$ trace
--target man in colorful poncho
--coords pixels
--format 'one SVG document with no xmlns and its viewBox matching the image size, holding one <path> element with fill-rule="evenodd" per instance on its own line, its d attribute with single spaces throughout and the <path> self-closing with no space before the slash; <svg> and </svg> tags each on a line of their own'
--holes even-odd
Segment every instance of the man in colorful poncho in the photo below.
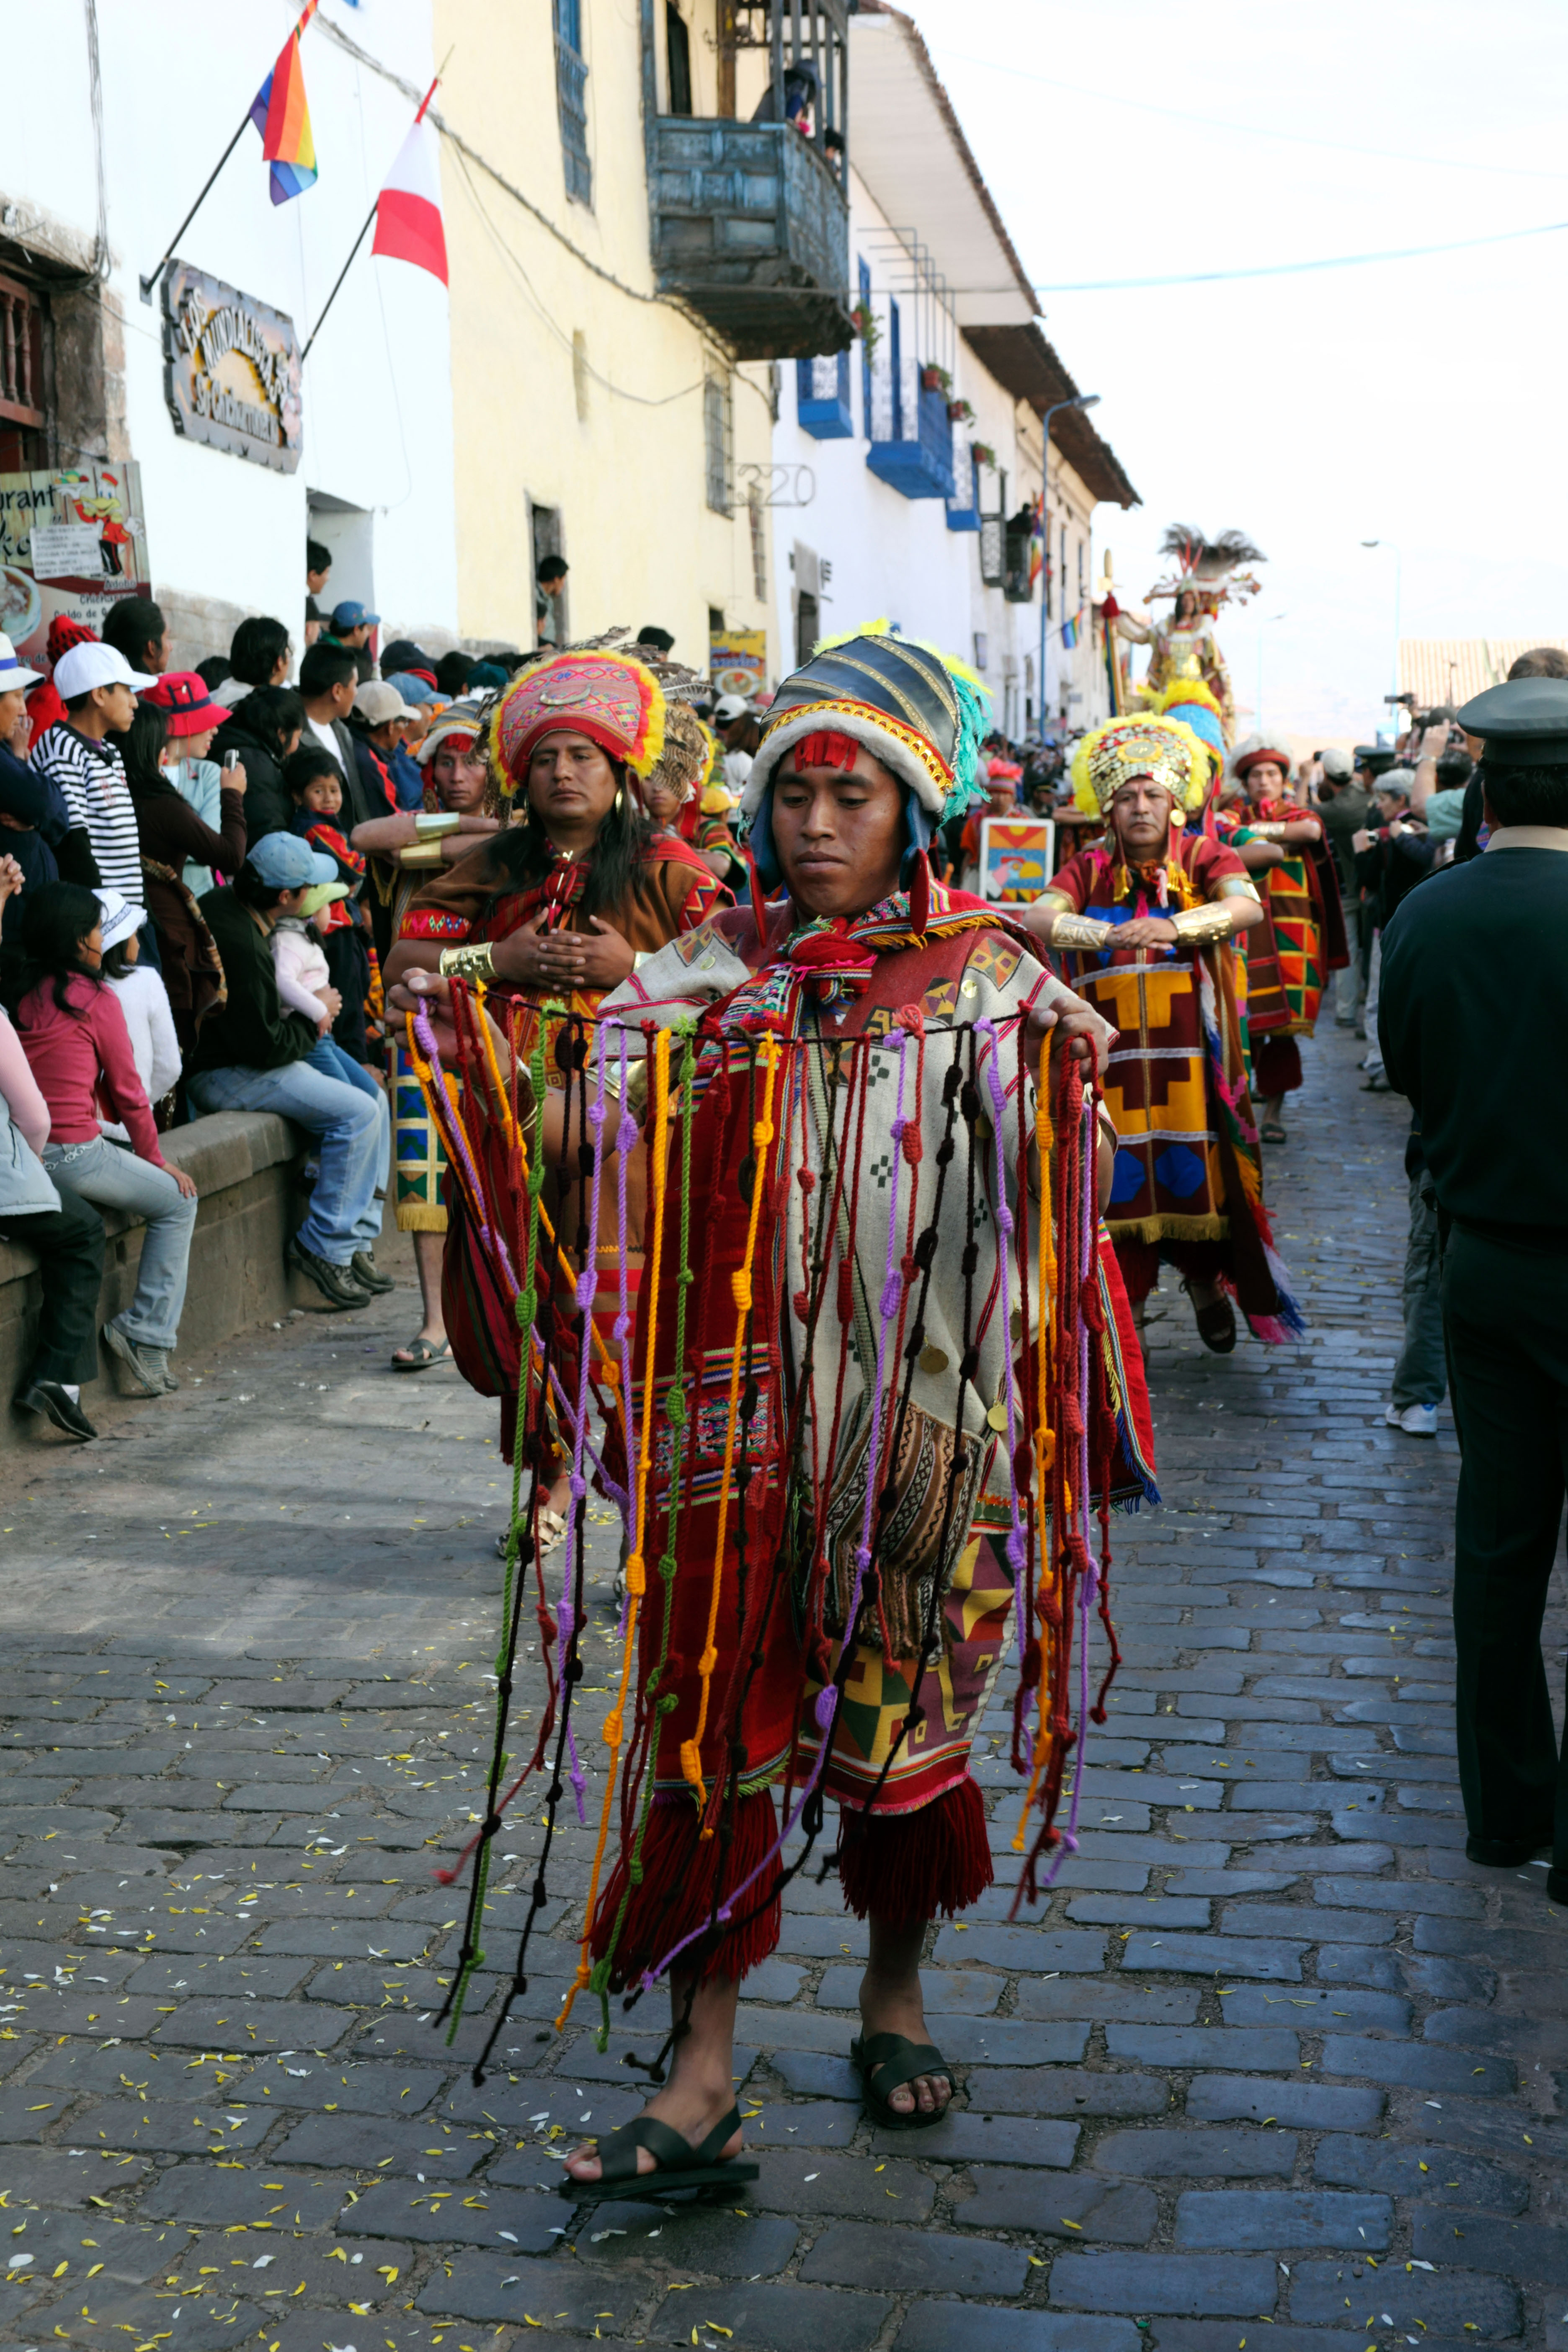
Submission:
<svg viewBox="0 0 1568 2352">
<path fill-rule="evenodd" d="M 1163 1261 L 1175 1265 L 1194 1306 L 1200 1337 L 1215 1353 L 1235 1347 L 1234 1296 L 1258 1338 L 1280 1340 L 1300 1327 L 1262 1205 L 1260 1155 L 1246 1076 L 1231 940 L 1263 919 L 1257 894 L 1234 850 L 1185 828 L 1184 816 L 1203 803 L 1209 757 L 1189 727 L 1167 716 L 1114 719 L 1083 737 L 1072 763 L 1079 805 L 1107 815 L 1106 840 L 1074 856 L 1024 920 L 1063 958 L 1069 980 L 1121 1033 L 1110 1061 L 1106 1099 L 1119 1136 L 1107 1223 L 1138 1322 Z"/>
<path fill-rule="evenodd" d="M 1218 834 L 1256 877 L 1266 917 L 1243 942 L 1247 967 L 1246 1015 L 1255 1094 L 1259 1107 L 1261 1140 L 1280 1145 L 1288 1139 L 1281 1118 L 1283 1097 L 1304 1082 L 1297 1039 L 1312 1035 L 1327 975 L 1346 966 L 1348 952 L 1337 869 L 1320 816 L 1289 795 L 1289 752 L 1256 735 L 1233 754 L 1229 771 L 1240 795 L 1218 810 Z"/>
<path fill-rule="evenodd" d="M 1088 1281 L 1088 1398 L 1078 1496 L 1152 1497 L 1146 1395 L 1113 1269 L 1095 1252 L 1093 1134 L 1055 1134 L 1035 1084 L 1049 1034 L 1094 1063 L 1110 1033 L 985 906 L 933 883 L 924 853 L 937 822 L 967 807 L 982 721 L 978 681 L 911 641 L 871 631 L 821 648 L 777 693 L 746 792 L 758 907 L 727 911 L 647 958 L 601 1006 L 594 1064 L 643 1116 L 653 1205 L 632 1362 L 628 1592 L 641 1652 L 621 1771 L 618 1856 L 592 1905 L 578 1984 L 604 1993 L 669 1978 L 678 2031 L 671 2077 L 636 2122 L 568 2158 L 568 2179 L 591 2196 L 632 2183 L 731 2187 L 746 2179 L 731 2074 L 739 1982 L 778 1942 L 782 1871 L 775 1783 L 790 1823 L 817 1833 L 825 1796 L 837 1799 L 845 1899 L 871 1927 L 856 2061 L 873 2116 L 894 2129 L 935 2122 L 951 2096 L 952 2075 L 926 2037 L 918 1963 L 929 1921 L 971 1905 L 993 1878 L 985 1813 L 967 1760 L 1026 1568 L 1031 1383 L 1039 1351 L 1040 1193 L 1055 1197 L 1086 1269 L 1049 1327 L 1074 1329 Z M 1079 1654 L 1028 1583 L 1026 1679 L 1060 1667 L 1033 1753 L 1035 1774 L 1059 1789 L 1072 1733 L 1065 1661 Z"/>
</svg>

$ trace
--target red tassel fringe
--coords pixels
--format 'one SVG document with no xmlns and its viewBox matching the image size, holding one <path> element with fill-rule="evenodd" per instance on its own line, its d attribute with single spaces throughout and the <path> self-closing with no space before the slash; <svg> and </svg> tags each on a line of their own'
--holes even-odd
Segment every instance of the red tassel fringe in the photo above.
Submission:
<svg viewBox="0 0 1568 2352">
<path fill-rule="evenodd" d="M 986 1819 L 979 1785 L 968 1776 L 914 1813 L 868 1816 L 846 1807 L 842 1814 L 838 1868 L 847 1904 L 858 1918 L 873 1915 L 899 1927 L 968 1909 L 994 1880 Z"/>
<path fill-rule="evenodd" d="M 705 1926 L 711 1913 L 718 1872 L 723 1868 L 721 1894 L 742 1884 L 766 1856 L 777 1835 L 773 1795 L 766 1789 L 737 1801 L 733 1839 L 726 1850 L 718 1835 L 700 1843 L 698 1808 L 687 1801 L 653 1805 L 642 1848 L 642 1884 L 634 1888 L 613 1958 L 610 1990 L 624 1991 L 687 1936 Z M 701 1980 L 717 1974 L 741 1979 L 775 1950 L 781 1933 L 782 1864 L 776 1857 L 771 1866 L 738 1900 L 736 1923 L 718 1931 L 710 1946 L 690 1946 L 679 1965 L 687 1970 L 695 1966 Z M 593 1939 L 594 1958 L 601 1958 L 608 1944 L 628 1885 L 624 1850 L 597 1906 Z"/>
</svg>

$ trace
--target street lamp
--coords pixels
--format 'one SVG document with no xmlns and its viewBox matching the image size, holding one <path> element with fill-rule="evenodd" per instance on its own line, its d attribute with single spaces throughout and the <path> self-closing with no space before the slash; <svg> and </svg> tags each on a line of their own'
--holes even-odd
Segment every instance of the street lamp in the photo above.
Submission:
<svg viewBox="0 0 1568 2352">
<path fill-rule="evenodd" d="M 1396 698 L 1400 691 L 1399 667 L 1399 654 L 1401 614 L 1402 551 L 1395 543 L 1375 539 L 1361 541 L 1363 547 L 1369 550 L 1382 548 L 1393 553 L 1394 560 L 1394 625 L 1392 677 L 1391 683 L 1393 693 Z M 1391 720 L 1397 737 L 1397 712 L 1391 710 Z"/>
<path fill-rule="evenodd" d="M 1100 404 L 1100 395 L 1078 394 L 1049 405 L 1043 415 L 1041 523 L 1043 554 L 1038 690 L 1039 704 L 1038 723 L 1040 740 L 1044 744 L 1047 702 L 1047 656 L 1050 546 L 1047 501 L 1050 426 L 1056 414 L 1070 409 L 1085 410 Z"/>
</svg>

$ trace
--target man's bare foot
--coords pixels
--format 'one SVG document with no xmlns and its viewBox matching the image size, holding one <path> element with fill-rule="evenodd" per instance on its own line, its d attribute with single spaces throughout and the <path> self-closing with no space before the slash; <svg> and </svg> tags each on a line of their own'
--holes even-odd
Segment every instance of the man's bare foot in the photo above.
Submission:
<svg viewBox="0 0 1568 2352">
<path fill-rule="evenodd" d="M 643 2110 L 679 2133 L 694 2148 L 700 2146 L 735 2103 L 734 2086 L 728 2082 L 705 2091 L 696 2084 L 672 2080 L 655 2095 Z M 595 2142 L 585 2142 L 567 2157 L 565 2169 L 573 2179 L 587 2182 L 599 2179 L 602 2168 Z M 714 2160 L 729 2163 L 742 2153 L 742 2135 L 738 2128 Z M 637 2168 L 639 2178 L 658 2170 L 657 2160 L 646 2147 L 637 2147 Z"/>
<path fill-rule="evenodd" d="M 893 2033 L 919 2045 L 930 2042 L 918 1977 L 895 1983 L 879 1979 L 869 1966 L 862 1980 L 859 2000 L 865 2041 L 878 2034 Z M 917 2076 L 886 2095 L 885 2105 L 897 2114 L 940 2114 L 952 2100 L 953 2085 L 946 2073 Z"/>
<path fill-rule="evenodd" d="M 643 2112 L 680 2135 L 693 2149 L 702 2145 L 736 2104 L 733 2074 L 734 2020 L 739 1989 L 736 1979 L 715 1976 L 692 1985 L 689 1977 L 672 1970 L 670 1983 L 671 2018 L 678 2032 L 669 2080 L 649 2099 Z M 589 2183 L 601 2179 L 602 2166 L 595 2143 L 584 2143 L 565 2159 L 568 2177 Z M 647 2148 L 638 2146 L 637 2168 L 639 2176 L 658 2171 L 658 2161 Z M 742 2152 L 742 2134 L 737 2128 L 716 2160 L 729 2162 Z"/>
</svg>

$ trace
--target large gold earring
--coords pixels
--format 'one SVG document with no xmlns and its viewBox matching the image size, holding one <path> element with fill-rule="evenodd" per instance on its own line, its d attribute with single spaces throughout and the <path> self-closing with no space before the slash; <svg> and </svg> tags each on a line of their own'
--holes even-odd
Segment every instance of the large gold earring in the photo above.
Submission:
<svg viewBox="0 0 1568 2352">
<path fill-rule="evenodd" d="M 619 814 L 624 808 L 625 801 L 625 793 L 624 787 L 618 786 L 614 803 L 614 813 Z"/>
</svg>

